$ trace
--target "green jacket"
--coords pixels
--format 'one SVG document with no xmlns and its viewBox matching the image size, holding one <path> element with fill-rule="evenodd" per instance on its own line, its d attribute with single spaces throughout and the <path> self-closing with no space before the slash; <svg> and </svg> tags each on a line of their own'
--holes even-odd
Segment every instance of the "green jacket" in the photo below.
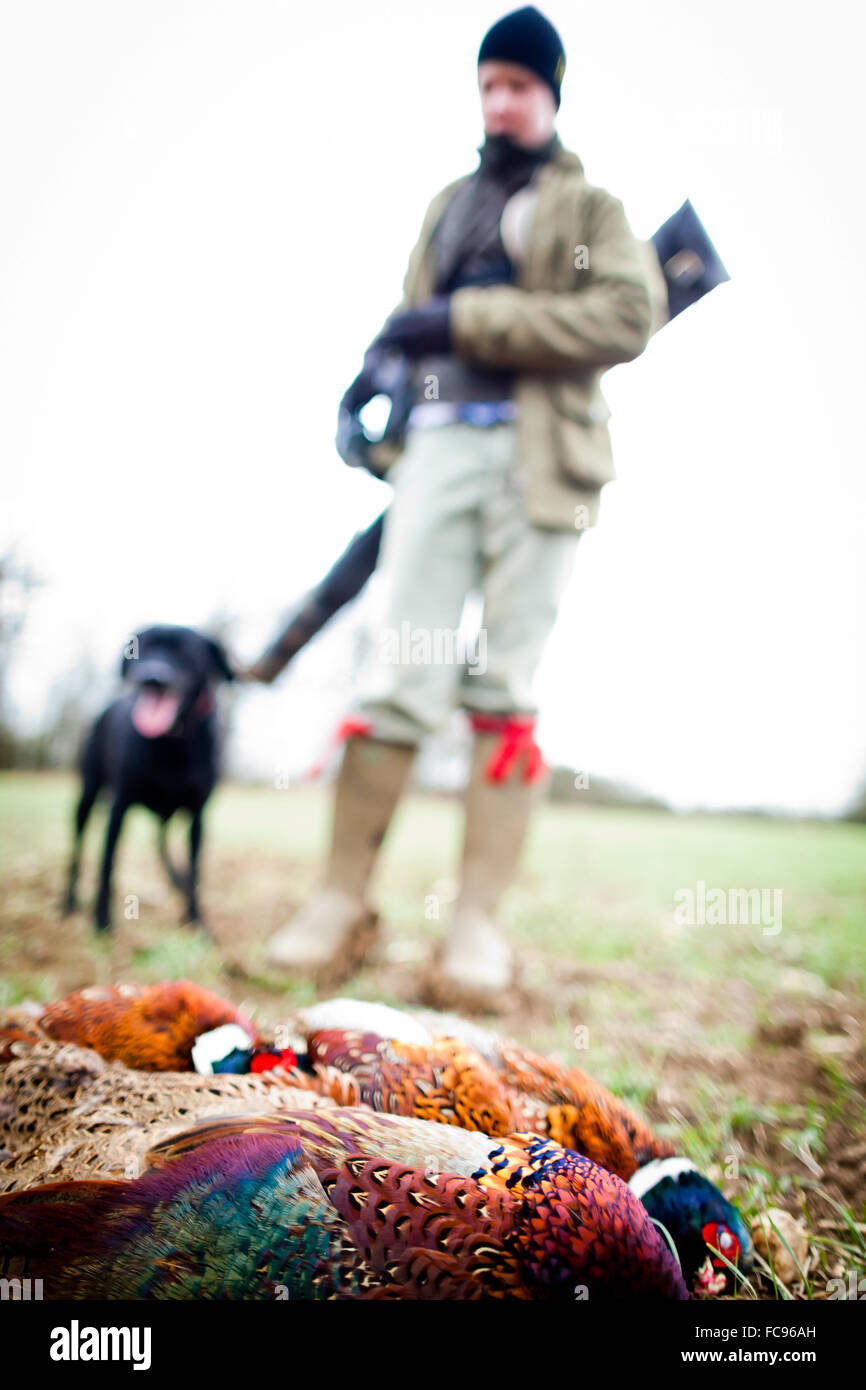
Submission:
<svg viewBox="0 0 866 1390">
<path fill-rule="evenodd" d="M 518 465 L 523 472 L 527 513 L 534 524 L 559 530 L 581 529 L 597 524 L 601 487 L 615 476 L 608 425 L 610 413 L 599 383 L 605 369 L 640 356 L 654 327 L 646 249 L 631 233 L 621 201 L 587 182 L 580 159 L 557 140 L 554 155 L 506 205 L 501 224 L 503 240 L 515 266 L 515 284 L 460 288 L 451 295 L 451 330 L 455 353 L 482 364 L 517 370 L 515 389 Z M 430 203 L 404 278 L 402 302 L 394 312 L 425 303 L 434 293 L 432 243 L 435 226 L 449 199 L 470 174 L 447 185 Z M 406 440 L 375 446 L 375 463 L 386 470 L 401 451 Z"/>
</svg>

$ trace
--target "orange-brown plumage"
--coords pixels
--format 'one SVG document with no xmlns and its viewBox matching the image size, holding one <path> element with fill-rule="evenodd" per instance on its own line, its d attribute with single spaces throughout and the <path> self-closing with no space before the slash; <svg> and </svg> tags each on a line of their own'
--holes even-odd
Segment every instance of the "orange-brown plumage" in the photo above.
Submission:
<svg viewBox="0 0 866 1390">
<path fill-rule="evenodd" d="M 310 1088 L 330 1096 L 341 1104 L 365 1104 L 376 1110 L 405 1115 L 496 1135 L 506 1134 L 514 1128 L 514 1111 L 504 1087 L 493 1067 L 471 1047 L 456 1038 L 436 1038 L 429 1044 L 414 1044 L 349 1030 L 319 1030 L 307 1038 L 307 1059 L 316 1075 L 308 1079 Z M 295 1084 L 304 1073 L 292 1071 Z"/>
<path fill-rule="evenodd" d="M 568 1067 L 509 1041 L 496 1040 L 496 1058 L 499 1074 L 517 1110 L 523 1107 L 528 1128 L 549 1136 L 564 1147 L 577 1150 L 627 1181 L 639 1167 L 653 1159 L 672 1156 L 676 1151 L 670 1143 L 657 1137 L 649 1126 L 606 1088 L 578 1068 Z"/>
<path fill-rule="evenodd" d="M 346 1025 L 308 1030 L 303 1066 L 290 1070 L 291 1084 L 334 1099 L 340 1105 L 364 1105 L 380 1112 L 405 1115 L 496 1135 L 527 1129 L 581 1153 L 626 1180 L 648 1160 L 673 1154 L 673 1147 L 658 1137 L 627 1105 L 578 1068 L 570 1068 L 509 1041 L 494 1038 L 486 1056 L 462 1038 L 432 1035 L 424 1042 L 404 1041 Z M 233 1005 L 197 985 L 181 979 L 135 989 L 127 986 L 81 990 L 47 1006 L 36 1022 L 16 1014 L 0 1033 L 0 1043 L 45 1037 L 92 1048 L 105 1059 L 143 1070 L 190 1070 L 192 1045 L 200 1035 L 227 1023 L 239 1023 L 257 1043 L 255 1028 Z M 349 1019 L 355 1004 L 346 1000 Z"/>
<path fill-rule="evenodd" d="M 191 1069 L 191 1049 L 197 1037 L 226 1023 L 237 1023 L 248 1032 L 252 1043 L 257 1040 L 256 1030 L 235 1006 L 190 981 L 177 980 L 141 987 L 101 987 L 75 992 L 47 1006 L 36 1022 L 36 1035 L 94 1049 L 107 1061 L 121 1060 L 127 1066 L 150 1071 L 182 1071 Z M 11 1037 L 22 1036 L 20 1023 Z"/>
<path fill-rule="evenodd" d="M 626 1181 L 646 1162 L 674 1154 L 673 1146 L 658 1137 L 627 1105 L 581 1070 L 565 1066 L 512 1043 L 497 1039 L 488 1058 L 460 1039 L 436 1036 L 424 1044 L 396 1041 L 346 1028 L 315 1031 L 307 1038 L 307 1056 L 313 1075 L 292 1071 L 292 1082 L 329 1096 L 339 1104 L 365 1104 L 378 1111 L 407 1115 L 499 1135 L 526 1129 L 582 1153 Z"/>
</svg>

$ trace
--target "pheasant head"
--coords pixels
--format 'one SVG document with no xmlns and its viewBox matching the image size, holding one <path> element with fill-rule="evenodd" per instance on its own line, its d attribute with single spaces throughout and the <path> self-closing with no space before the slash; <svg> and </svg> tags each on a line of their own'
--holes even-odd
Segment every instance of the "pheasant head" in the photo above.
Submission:
<svg viewBox="0 0 866 1390">
<path fill-rule="evenodd" d="M 666 1228 L 675 1243 L 686 1281 L 697 1296 L 708 1297 L 732 1291 L 735 1277 L 728 1268 L 725 1259 L 746 1274 L 753 1262 L 753 1248 L 744 1224 L 736 1209 L 710 1180 L 703 1176 L 688 1159 L 678 1157 L 652 1160 L 639 1169 L 628 1182 L 632 1192 L 639 1197 L 650 1216 Z"/>
</svg>

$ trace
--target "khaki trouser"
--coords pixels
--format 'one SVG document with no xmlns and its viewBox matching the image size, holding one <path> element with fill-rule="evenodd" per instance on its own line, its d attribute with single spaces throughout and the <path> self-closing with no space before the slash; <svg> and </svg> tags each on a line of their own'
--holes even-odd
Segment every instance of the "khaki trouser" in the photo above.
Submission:
<svg viewBox="0 0 866 1390">
<path fill-rule="evenodd" d="M 387 474 L 395 492 L 386 518 L 377 572 L 380 600 L 367 668 L 361 674 L 354 710 L 372 722 L 371 736 L 390 741 L 414 743 L 446 722 L 455 706 L 487 713 L 536 713 L 532 683 L 574 564 L 580 533 L 543 529 L 528 522 L 522 500 L 522 483 L 515 466 L 515 425 L 511 421 L 485 427 L 459 422 L 409 429 L 406 446 Z M 458 635 L 464 603 L 472 590 L 483 595 L 482 627 L 477 640 L 461 646 Z"/>
</svg>

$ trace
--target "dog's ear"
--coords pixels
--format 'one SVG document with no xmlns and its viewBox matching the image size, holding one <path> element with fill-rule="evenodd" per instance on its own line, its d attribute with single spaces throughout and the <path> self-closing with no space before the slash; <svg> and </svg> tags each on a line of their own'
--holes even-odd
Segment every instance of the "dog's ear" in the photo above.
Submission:
<svg viewBox="0 0 866 1390">
<path fill-rule="evenodd" d="M 131 663 L 139 658 L 141 642 L 147 635 L 146 631 L 136 634 L 130 635 L 124 643 L 123 652 L 120 665 L 120 676 L 122 680 L 126 679 L 131 668 Z"/>
<path fill-rule="evenodd" d="M 236 673 L 232 668 L 222 644 L 217 640 L 210 638 L 205 638 L 211 661 L 211 666 L 214 676 L 219 680 L 232 681 L 236 679 Z"/>
</svg>

